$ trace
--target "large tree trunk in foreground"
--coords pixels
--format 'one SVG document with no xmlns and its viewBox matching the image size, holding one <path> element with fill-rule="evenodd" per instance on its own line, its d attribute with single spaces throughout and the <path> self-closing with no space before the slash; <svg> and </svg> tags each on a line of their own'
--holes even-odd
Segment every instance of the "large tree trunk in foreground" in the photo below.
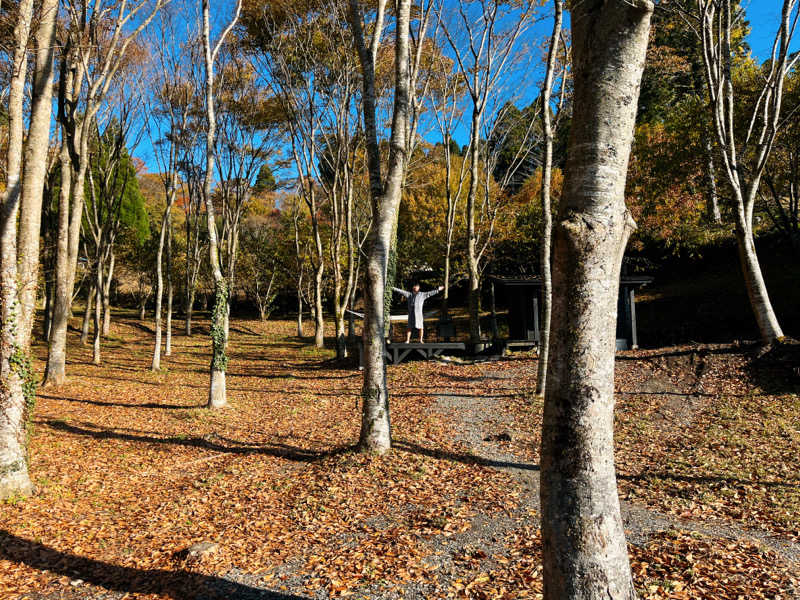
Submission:
<svg viewBox="0 0 800 600">
<path fill-rule="evenodd" d="M 40 234 L 44 184 L 47 172 L 47 156 L 49 148 L 52 105 L 55 27 L 59 0 L 44 0 L 39 8 L 40 20 L 36 35 L 36 57 L 33 81 L 31 114 L 25 152 L 25 174 L 22 184 L 22 197 L 19 224 L 19 243 L 18 247 L 20 288 L 19 293 L 22 318 L 20 344 L 23 349 L 29 348 L 35 312 L 39 267 Z"/>
<path fill-rule="evenodd" d="M 546 378 L 552 310 L 551 242 L 552 232 L 551 189 L 554 135 L 550 109 L 556 58 L 560 39 L 563 14 L 562 0 L 554 0 L 554 24 L 548 52 L 545 81 L 542 90 L 542 114 L 544 141 L 544 152 L 542 168 L 541 201 L 543 220 L 541 256 L 542 300 L 542 315 L 539 345 L 539 357 L 536 392 L 537 396 L 543 395 L 546 387 Z"/>
<path fill-rule="evenodd" d="M 541 485 L 544 600 L 630 600 L 635 598 L 618 496 L 614 464 L 613 427 L 614 395 L 614 363 L 618 291 L 622 257 L 629 236 L 635 225 L 623 201 L 640 81 L 645 59 L 652 3 L 645 0 L 595 0 L 572 3 L 574 112 L 569 143 L 564 192 L 554 233 L 553 316 L 543 423 L 541 459 Z"/>
<path fill-rule="evenodd" d="M 376 115 L 375 66 L 379 37 L 373 37 L 373 42 L 368 46 L 361 23 L 361 7 L 358 0 L 350 0 L 350 10 L 348 16 L 357 46 L 363 79 L 363 110 L 373 221 L 367 244 L 364 290 L 363 358 L 362 417 L 359 447 L 364 452 L 386 453 L 391 447 L 391 432 L 388 391 L 384 358 L 385 341 L 384 322 L 384 306 L 388 259 L 399 207 L 406 167 L 406 130 L 408 126 L 410 93 L 409 60 L 410 0 L 399 0 L 396 10 L 395 43 L 395 92 L 388 164 L 386 182 L 382 182 L 380 152 L 377 137 Z M 373 36 L 380 36 L 385 0 L 378 2 L 379 26 Z"/>
<path fill-rule="evenodd" d="M 31 376 L 29 355 L 20 344 L 20 326 L 23 319 L 18 298 L 17 241 L 17 221 L 20 203 L 24 125 L 24 93 L 27 64 L 26 49 L 29 37 L 33 8 L 33 0 L 22 0 L 19 4 L 13 39 L 14 48 L 8 99 L 8 142 L 6 158 L 6 187 L 0 195 L 0 499 L 28 494 L 33 490 L 28 471 L 26 429 L 25 425 L 27 409 L 25 390 Z"/>
</svg>

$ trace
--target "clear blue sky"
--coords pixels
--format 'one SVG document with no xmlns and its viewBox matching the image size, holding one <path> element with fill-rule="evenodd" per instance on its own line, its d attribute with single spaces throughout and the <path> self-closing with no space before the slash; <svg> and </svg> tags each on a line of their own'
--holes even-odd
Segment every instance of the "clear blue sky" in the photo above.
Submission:
<svg viewBox="0 0 800 600">
<path fill-rule="evenodd" d="M 780 15 L 782 4 L 781 0 L 743 0 L 751 27 L 751 33 L 748 38 L 754 57 L 760 62 L 766 59 L 770 53 Z M 145 137 L 137 150 L 136 154 L 143 159 L 151 171 L 157 169 L 149 142 Z M 530 37 L 536 39 L 545 39 L 549 34 L 552 28 L 552 19 L 542 19 L 533 26 Z M 532 76 L 524 78 L 530 83 L 532 93 L 521 96 L 521 103 L 527 103 L 537 94 L 540 76 L 534 66 Z M 792 50 L 800 50 L 800 31 L 792 44 Z M 462 137 L 466 138 L 465 132 L 457 132 L 457 141 L 461 142 Z M 565 27 L 569 27 L 569 18 L 568 13 L 565 17 Z"/>
<path fill-rule="evenodd" d="M 781 0 L 744 0 L 743 4 L 746 9 L 746 13 L 751 26 L 751 32 L 748 41 L 753 51 L 753 55 L 761 61 L 769 57 L 774 40 L 777 27 L 780 20 L 782 4 Z M 794 51 L 800 50 L 800 36 L 796 35 L 791 46 Z"/>
</svg>

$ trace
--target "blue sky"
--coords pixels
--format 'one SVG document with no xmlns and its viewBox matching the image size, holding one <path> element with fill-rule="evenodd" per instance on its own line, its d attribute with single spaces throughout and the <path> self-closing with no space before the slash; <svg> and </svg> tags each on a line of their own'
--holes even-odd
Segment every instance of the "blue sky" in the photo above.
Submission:
<svg viewBox="0 0 800 600">
<path fill-rule="evenodd" d="M 751 27 L 751 33 L 748 39 L 754 56 L 760 62 L 764 60 L 769 56 L 780 14 L 782 2 L 778 0 L 743 0 Z M 541 68 L 531 65 L 531 72 L 523 78 L 530 87 L 530 92 L 522 94 L 518 99 L 518 104 L 528 104 L 538 93 L 538 88 L 542 74 L 538 72 Z M 548 37 L 552 29 L 552 18 L 543 18 L 534 24 L 529 33 L 528 39 L 537 40 L 543 40 Z M 136 154 L 145 161 L 150 171 L 155 171 L 157 168 L 149 142 L 145 136 L 138 148 Z M 466 132 L 457 131 L 455 136 L 460 144 L 466 140 Z M 792 44 L 793 50 L 800 50 L 800 31 Z M 569 16 L 567 12 L 564 23 L 565 27 L 569 27 Z M 430 132 L 431 141 L 438 136 L 434 132 Z"/>
<path fill-rule="evenodd" d="M 751 27 L 751 33 L 748 39 L 755 57 L 762 61 L 769 57 L 774 39 L 777 26 L 780 20 L 782 4 L 781 0 L 745 0 L 744 4 Z M 795 35 L 791 48 L 796 51 L 800 48 L 800 36 Z"/>
</svg>

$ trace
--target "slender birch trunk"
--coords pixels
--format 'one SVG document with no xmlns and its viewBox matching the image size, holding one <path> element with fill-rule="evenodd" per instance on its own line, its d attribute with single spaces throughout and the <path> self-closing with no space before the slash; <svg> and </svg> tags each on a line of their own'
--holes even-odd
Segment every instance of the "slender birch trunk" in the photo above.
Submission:
<svg viewBox="0 0 800 600">
<path fill-rule="evenodd" d="M 298 308 L 296 326 L 297 337 L 302 338 L 303 336 L 303 310 L 302 287 L 302 272 L 298 279 L 297 292 L 297 304 Z"/>
<path fill-rule="evenodd" d="M 59 0 L 43 0 L 39 8 L 39 25 L 35 35 L 36 53 L 33 81 L 31 115 L 25 151 L 25 174 L 22 184 L 22 196 L 19 220 L 19 237 L 18 256 L 20 288 L 19 292 L 22 320 L 20 331 L 20 346 L 25 349 L 29 349 L 34 319 L 39 271 L 39 248 L 44 185 L 47 172 L 47 155 L 49 148 L 52 107 L 55 36 L 55 27 Z"/>
<path fill-rule="evenodd" d="M 215 302 L 212 310 L 211 327 L 212 354 L 208 403 L 208 408 L 221 408 L 227 404 L 225 375 L 228 360 L 225 351 L 226 336 L 225 327 L 227 312 L 229 288 L 221 272 L 218 244 L 218 239 L 214 207 L 211 194 L 212 190 L 214 163 L 214 150 L 216 131 L 216 122 L 214 92 L 214 63 L 222 43 L 237 21 L 241 10 L 242 0 L 237 1 L 234 16 L 222 33 L 216 44 L 212 47 L 210 36 L 210 0 L 202 0 L 202 30 L 205 71 L 205 102 L 207 125 L 205 155 L 205 172 L 203 192 L 206 208 L 209 243 L 209 251 L 210 265 L 214 281 Z"/>
<path fill-rule="evenodd" d="M 171 210 L 177 191 L 177 184 L 174 174 L 170 176 L 166 194 L 166 204 L 162 218 L 156 260 L 156 281 L 154 327 L 155 331 L 154 348 L 151 366 L 151 370 L 156 371 L 160 370 L 162 338 L 162 306 L 164 287 L 163 264 L 163 257 L 168 234 L 170 228 Z"/>
<path fill-rule="evenodd" d="M 796 57 L 790 58 L 790 48 L 797 23 L 797 0 L 783 0 L 780 24 L 774 40 L 771 59 L 762 79 L 762 86 L 750 115 L 738 115 L 734 90 L 733 71 L 732 31 L 738 18 L 735 5 L 729 0 L 697 0 L 696 8 L 703 51 L 703 59 L 710 98 L 709 103 L 720 153 L 735 202 L 736 237 L 741 266 L 749 299 L 763 343 L 767 345 L 783 339 L 783 333 L 770 299 L 756 252 L 753 233 L 753 218 L 754 206 L 761 180 L 779 128 L 785 81 L 796 62 Z M 742 121 L 749 124 L 743 135 L 734 126 Z"/>
<path fill-rule="evenodd" d="M 621 263 L 627 240 L 635 225 L 624 203 L 625 184 L 653 4 L 648 0 L 591 0 L 571 3 L 573 47 L 574 107 L 565 177 L 565 187 L 554 232 L 553 315 L 542 431 L 541 486 L 544 600 L 631 600 L 637 597 L 632 580 L 616 482 L 613 445 L 614 369 L 617 305 Z"/>
<path fill-rule="evenodd" d="M 470 181 L 466 201 L 467 255 L 469 282 L 468 300 L 470 344 L 478 344 L 481 338 L 480 319 L 480 275 L 479 271 L 477 241 L 475 226 L 475 207 L 479 172 L 478 168 L 479 162 L 478 158 L 481 115 L 482 108 L 474 108 L 472 115 L 471 127 L 470 164 Z"/>
<path fill-rule="evenodd" d="M 721 224 L 721 216 L 716 178 L 716 169 L 711 139 L 707 132 L 703 132 L 703 143 L 706 156 L 706 176 L 707 198 L 707 216 L 709 220 L 715 224 Z"/>
<path fill-rule="evenodd" d="M 103 311 L 102 334 L 103 337 L 108 337 L 110 332 L 111 314 L 110 296 L 112 283 L 116 261 L 116 255 L 112 246 L 109 250 L 110 257 L 109 260 L 109 266 L 104 281 L 103 293 L 102 297 L 103 301 Z"/>
<path fill-rule="evenodd" d="M 554 76 L 563 16 L 563 0 L 554 0 L 554 23 L 548 53 L 545 79 L 541 94 L 544 143 L 544 152 L 542 168 L 541 202 L 543 218 L 541 257 L 542 297 L 542 318 L 539 345 L 539 357 L 536 394 L 540 396 L 544 394 L 546 383 L 552 304 L 551 247 L 552 229 L 551 188 L 553 153 L 553 139 L 554 135 L 550 110 Z"/>
<path fill-rule="evenodd" d="M 93 324 L 94 325 L 93 348 L 93 365 L 101 365 L 101 343 L 103 304 L 104 274 L 103 258 L 98 252 L 97 263 L 97 268 L 95 274 L 95 300 Z"/>
<path fill-rule="evenodd" d="M 173 306 L 173 299 L 174 291 L 172 273 L 172 224 L 171 219 L 168 225 L 167 236 L 166 263 L 167 291 L 167 299 L 166 320 L 165 327 L 166 331 L 164 356 L 172 356 L 172 328 Z"/>
<path fill-rule="evenodd" d="M 88 343 L 91 324 L 91 317 L 94 304 L 94 300 L 96 296 L 95 284 L 96 286 L 96 278 L 95 280 L 88 283 L 88 284 L 84 314 L 82 319 L 81 334 L 80 341 L 82 345 L 87 345 Z"/>
</svg>

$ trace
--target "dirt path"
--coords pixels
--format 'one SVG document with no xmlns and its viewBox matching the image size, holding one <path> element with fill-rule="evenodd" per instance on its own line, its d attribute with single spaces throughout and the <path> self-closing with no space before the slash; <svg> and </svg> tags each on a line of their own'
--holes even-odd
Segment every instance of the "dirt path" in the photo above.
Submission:
<svg viewBox="0 0 800 600">
<path fill-rule="evenodd" d="M 502 441 L 495 438 L 506 434 L 513 438 L 520 432 L 514 431 L 510 419 L 503 420 L 504 412 L 500 399 L 489 396 L 485 397 L 444 395 L 438 399 L 436 409 L 454 422 L 463 424 L 458 429 L 458 440 L 467 445 L 472 453 L 486 464 L 508 472 L 518 480 L 523 488 L 523 504 L 520 511 L 527 514 L 532 510 L 539 512 L 539 474 L 538 465 L 527 464 L 503 448 Z M 743 527 L 734 523 L 683 519 L 652 509 L 622 501 L 621 505 L 626 532 L 630 543 L 642 546 L 656 533 L 673 529 L 698 533 L 710 537 L 755 542 L 774 552 L 786 562 L 800 567 L 800 544 L 779 538 L 767 531 Z M 513 377 L 506 372 L 484 368 L 484 376 L 500 382 L 499 388 L 514 389 Z M 685 405 L 692 406 L 693 400 L 689 393 Z M 688 415 L 676 422 L 684 424 Z M 505 519 L 501 519 L 501 526 L 506 529 Z"/>
</svg>

